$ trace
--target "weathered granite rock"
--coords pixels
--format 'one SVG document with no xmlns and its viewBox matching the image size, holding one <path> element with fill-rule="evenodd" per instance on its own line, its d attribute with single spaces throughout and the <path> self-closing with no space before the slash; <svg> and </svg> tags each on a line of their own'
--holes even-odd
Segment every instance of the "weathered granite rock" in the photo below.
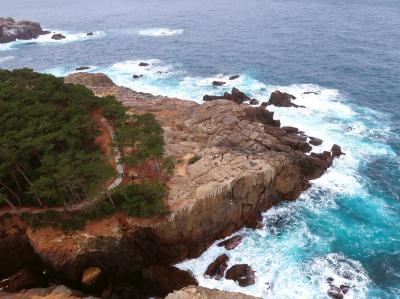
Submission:
<svg viewBox="0 0 400 299">
<path fill-rule="evenodd" d="M 28 40 L 37 38 L 41 35 L 49 33 L 48 31 L 44 31 L 39 23 L 28 21 L 23 21 L 17 22 L 11 18 L 0 18 L 0 43 L 5 43 L 12 42 L 18 39 L 21 40 Z"/>
<path fill-rule="evenodd" d="M 260 298 L 247 295 L 241 293 L 233 292 L 229 292 L 212 289 L 208 289 L 203 287 L 193 286 L 189 286 L 177 291 L 176 291 L 168 295 L 165 299 L 260 299 Z"/>
<path fill-rule="evenodd" d="M 228 239 L 217 244 L 217 246 L 221 247 L 225 247 L 226 250 L 231 250 L 237 247 L 241 242 L 243 238 L 239 235 L 232 237 Z"/>
<path fill-rule="evenodd" d="M 116 85 L 104 74 L 77 73 L 64 78 L 67 83 L 87 85 L 98 96 L 112 95 L 129 108 L 132 113 L 153 112 L 164 129 L 165 154 L 183 161 L 170 177 L 168 197 L 165 201 L 169 213 L 166 217 L 151 219 L 140 219 L 119 215 L 91 223 L 82 231 L 64 232 L 50 228 L 33 230 L 25 228 L 21 234 L 29 243 L 46 268 L 52 269 L 52 277 L 69 285 L 80 285 L 82 275 L 88 267 L 100 267 L 113 286 L 134 277 L 148 288 L 143 291 L 155 291 L 158 284 L 165 290 L 179 287 L 177 282 L 162 279 L 161 271 L 146 271 L 152 267 L 165 267 L 188 258 L 197 257 L 215 240 L 226 236 L 227 231 L 232 232 L 245 226 L 256 227 L 263 211 L 284 199 L 293 200 L 309 187 L 308 180 L 319 177 L 327 168 L 326 163 L 318 157 L 309 156 L 304 153 L 307 149 L 304 137 L 286 133 L 273 118 L 273 114 L 263 107 L 255 108 L 228 100 L 216 100 L 199 105 L 193 102 L 154 96 L 133 91 Z M 191 165 L 186 162 L 196 154 L 203 158 Z M 244 97 L 240 92 L 232 91 L 239 98 Z M 4 241 L 0 234 L 0 249 Z M 16 260 L 12 252 L 8 259 Z M 189 278 L 184 282 L 190 284 Z"/>
<path fill-rule="evenodd" d="M 204 274 L 209 277 L 214 278 L 217 280 L 219 280 L 224 277 L 225 270 L 227 269 L 227 262 L 229 259 L 227 255 L 225 254 L 221 254 L 223 255 L 218 256 L 215 261 L 210 264 L 207 268 L 206 272 Z"/>
<path fill-rule="evenodd" d="M 60 33 L 55 33 L 57 34 L 53 34 L 51 38 L 51 39 L 56 40 L 61 40 L 66 38 L 66 36 L 64 36 L 64 35 Z"/>
<path fill-rule="evenodd" d="M 255 273 L 254 271 L 249 265 L 245 264 L 239 264 L 233 266 L 227 270 L 225 277 L 227 279 L 233 280 L 237 282 L 240 286 L 245 287 L 251 285 L 255 283 Z"/>
</svg>

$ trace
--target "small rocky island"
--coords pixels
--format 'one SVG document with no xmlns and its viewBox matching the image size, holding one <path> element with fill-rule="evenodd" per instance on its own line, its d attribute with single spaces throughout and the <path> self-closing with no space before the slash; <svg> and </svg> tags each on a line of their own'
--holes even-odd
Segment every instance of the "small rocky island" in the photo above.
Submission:
<svg viewBox="0 0 400 299">
<path fill-rule="evenodd" d="M 0 43 L 7 43 L 12 42 L 17 40 L 28 40 L 37 38 L 41 35 L 50 33 L 51 32 L 43 30 L 40 24 L 36 22 L 28 21 L 20 21 L 18 22 L 11 18 L 0 18 Z"/>
<path fill-rule="evenodd" d="M 66 231 L 57 225 L 62 221 L 68 221 L 84 206 L 76 205 L 74 209 L 55 209 L 42 216 L 36 209 L 34 215 L 21 216 L 11 210 L 0 214 L 0 289 L 17 298 L 33 298 L 36 294 L 48 299 L 61 294 L 62 298 L 79 298 L 83 296 L 72 289 L 101 298 L 146 298 L 150 296 L 173 298 L 254 298 L 242 294 L 213 291 L 198 287 L 190 287 L 177 291 L 190 285 L 197 285 L 196 279 L 188 272 L 174 268 L 174 264 L 189 258 L 199 257 L 216 239 L 226 238 L 244 226 L 254 228 L 260 227 L 261 213 L 281 201 L 297 199 L 301 193 L 309 188 L 312 180 L 320 177 L 341 153 L 340 147 L 335 146 L 331 152 L 312 153 L 308 135 L 292 127 L 281 127 L 279 120 L 274 119 L 274 114 L 263 106 L 254 107 L 242 102 L 249 99 L 245 94 L 236 89 L 223 97 L 207 98 L 203 104 L 182 100 L 144 94 L 116 85 L 104 74 L 76 73 L 65 78 L 65 83 L 85 86 L 99 97 L 113 96 L 128 109 L 130 115 L 152 114 L 161 126 L 164 140 L 164 156 L 173 159 L 174 163 L 170 164 L 168 174 L 162 174 L 169 191 L 163 200 L 165 212 L 149 217 L 136 217 L 119 210 L 105 217 L 92 219 L 80 227 L 74 226 Z M 209 277 L 232 279 L 242 286 L 249 286 L 257 278 L 249 265 L 235 265 L 227 270 L 227 256 L 222 256 L 204 270 Z M 241 242 L 241 238 L 236 236 L 218 244 L 230 250 Z M 139 174 L 126 168 L 122 184 L 128 180 L 137 180 Z M 153 170 L 160 167 L 155 161 L 151 161 L 149 173 L 155 175 Z M 52 225 L 39 224 L 46 221 Z M 109 197 L 114 207 L 116 203 Z"/>
</svg>

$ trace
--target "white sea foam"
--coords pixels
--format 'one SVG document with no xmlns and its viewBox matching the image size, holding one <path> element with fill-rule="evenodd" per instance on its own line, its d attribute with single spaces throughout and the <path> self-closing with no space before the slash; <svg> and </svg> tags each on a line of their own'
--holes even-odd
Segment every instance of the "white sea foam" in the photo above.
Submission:
<svg viewBox="0 0 400 299">
<path fill-rule="evenodd" d="M 10 61 L 16 58 L 13 56 L 6 56 L 4 57 L 0 57 L 0 63 L 2 63 Z"/>
<path fill-rule="evenodd" d="M 144 36 L 159 37 L 168 36 L 179 35 L 183 33 L 184 31 L 184 29 L 178 29 L 158 28 L 150 28 L 148 29 L 143 29 L 138 31 L 138 34 Z"/>
<path fill-rule="evenodd" d="M 105 36 L 105 32 L 101 31 L 97 31 L 93 32 L 93 35 L 89 36 L 84 32 L 77 33 L 73 33 L 66 31 L 51 30 L 51 33 L 42 35 L 35 39 L 29 40 L 19 40 L 5 44 L 0 44 L 0 51 L 14 50 L 20 47 L 30 45 L 38 45 L 61 44 L 66 44 L 66 43 L 82 41 L 101 38 Z M 51 38 L 55 33 L 59 33 L 65 36 L 65 38 L 60 40 L 55 40 Z"/>
</svg>

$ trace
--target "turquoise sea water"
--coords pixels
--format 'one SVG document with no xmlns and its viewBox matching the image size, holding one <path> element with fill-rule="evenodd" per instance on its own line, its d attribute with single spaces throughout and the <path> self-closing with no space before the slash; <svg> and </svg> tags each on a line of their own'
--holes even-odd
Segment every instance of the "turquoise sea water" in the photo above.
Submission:
<svg viewBox="0 0 400 299">
<path fill-rule="evenodd" d="M 118 84 L 141 91 L 199 101 L 204 94 L 220 94 L 235 86 L 261 101 L 266 101 L 271 91 L 278 89 L 297 96 L 296 102 L 307 108 L 272 108 L 283 125 L 293 125 L 325 141 L 313 151 L 327 150 L 335 143 L 341 145 L 346 155 L 335 161 L 332 168 L 295 202 L 283 203 L 264 213 L 264 229 L 240 231 L 245 237 L 242 244 L 228 253 L 231 265 L 239 262 L 247 263 L 256 269 L 256 285 L 243 288 L 228 280 L 216 281 L 202 277 L 207 265 L 223 250 L 214 245 L 198 259 L 184 262 L 179 267 L 190 269 L 204 286 L 239 291 L 268 298 L 325 298 L 329 286 L 325 279 L 332 277 L 336 285 L 347 284 L 351 288 L 344 298 L 400 298 L 400 58 L 400 5 L 399 1 L 289 0 L 209 1 L 157 0 L 141 1 L 116 0 L 111 4 L 106 0 L 88 1 L 15 0 L 2 4 L 1 15 L 38 20 L 48 29 L 64 32 L 68 39 L 60 42 L 51 41 L 47 35 L 33 42 L 18 42 L 0 46 L 0 68 L 15 68 L 25 66 L 60 76 L 72 73 L 77 66 L 91 66 L 90 72 L 105 72 Z M 225 87 L 213 88 L 212 80 L 225 80 L 234 73 L 241 76 L 237 81 L 229 81 Z M 145 68 L 137 66 L 143 60 L 151 65 Z M 142 79 L 132 80 L 132 74 L 143 75 Z M 94 31 L 95 37 L 86 37 L 85 32 Z M 318 94 L 303 94 L 311 90 Z"/>
</svg>

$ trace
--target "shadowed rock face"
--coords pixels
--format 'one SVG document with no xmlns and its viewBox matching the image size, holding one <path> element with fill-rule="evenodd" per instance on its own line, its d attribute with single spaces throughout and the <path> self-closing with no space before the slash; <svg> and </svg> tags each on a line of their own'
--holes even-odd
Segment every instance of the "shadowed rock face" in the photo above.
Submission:
<svg viewBox="0 0 400 299">
<path fill-rule="evenodd" d="M 171 290 L 193 282 L 186 276 L 184 284 L 166 280 L 154 280 L 158 275 L 172 264 L 188 258 L 198 257 L 212 242 L 245 226 L 257 227 L 261 218 L 261 213 L 282 200 L 295 200 L 310 184 L 308 180 L 320 177 L 329 165 L 331 154 L 309 156 L 305 154 L 311 149 L 305 138 L 292 129 L 281 129 L 279 121 L 273 119 L 273 113 L 262 107 L 257 108 L 223 99 L 210 101 L 200 105 L 194 102 L 154 96 L 133 91 L 127 88 L 117 86 L 104 74 L 76 73 L 65 78 L 66 83 L 83 84 L 100 96 L 113 95 L 134 113 L 154 113 L 164 129 L 165 156 L 173 156 L 178 163 L 168 183 L 169 193 L 166 204 L 170 214 L 164 218 L 150 219 L 137 219 L 119 215 L 89 224 L 84 231 L 66 233 L 49 228 L 33 231 L 28 229 L 25 236 L 42 262 L 51 272 L 54 278 L 68 285 L 81 287 L 81 278 L 88 267 L 99 267 L 112 285 L 118 285 L 127 281 L 145 285 L 145 281 L 163 285 L 163 290 Z M 196 154 L 202 158 L 194 164 L 189 164 L 188 160 Z M 163 269 L 152 273 L 145 269 Z M 243 96 L 235 91 L 236 96 Z"/>
<path fill-rule="evenodd" d="M 27 21 L 23 21 L 17 22 L 11 18 L 0 18 L 0 43 L 5 43 L 12 42 L 18 39 L 23 40 L 35 39 L 40 35 L 50 33 L 47 31 L 43 31 L 39 23 Z"/>
</svg>

